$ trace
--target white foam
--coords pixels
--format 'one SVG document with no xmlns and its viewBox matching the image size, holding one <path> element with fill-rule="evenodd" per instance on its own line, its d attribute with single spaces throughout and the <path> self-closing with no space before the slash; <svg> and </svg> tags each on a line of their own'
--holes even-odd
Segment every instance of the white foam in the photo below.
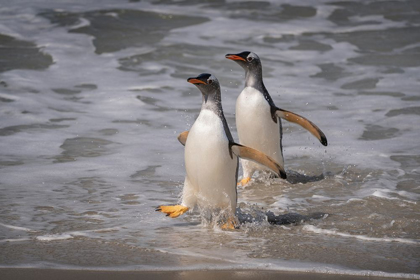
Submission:
<svg viewBox="0 0 420 280">
<path fill-rule="evenodd" d="M 296 204 L 296 202 L 289 198 L 283 195 L 282 195 L 278 197 L 275 197 L 275 202 L 270 205 L 273 207 L 274 207 L 287 210 L 289 207 L 297 205 Z"/>
<path fill-rule="evenodd" d="M 74 237 L 74 236 L 70 234 L 53 234 L 49 235 L 37 236 L 38 237 L 34 238 L 40 241 L 47 241 L 45 242 L 52 241 L 62 240 L 73 239 Z"/>
<path fill-rule="evenodd" d="M 379 189 L 374 191 L 373 190 L 372 196 L 376 197 L 390 200 L 401 201 L 412 204 L 417 204 L 417 201 L 420 196 L 420 195 L 415 193 L 404 191 L 395 191 L 387 189 Z M 392 196 L 390 195 L 394 194 L 407 198 L 411 199 L 413 200 L 408 200 L 399 198 L 399 197 Z"/>
<path fill-rule="evenodd" d="M 15 239 L 0 239 L 0 243 L 17 242 L 23 242 L 32 240 L 32 238 L 17 238 Z"/>
<path fill-rule="evenodd" d="M 91 24 L 90 21 L 84 18 L 79 18 L 79 23 L 70 27 L 69 30 L 74 30 L 80 28 L 89 26 Z"/>
<path fill-rule="evenodd" d="M 40 241 L 47 241 L 45 242 L 52 241 L 63 240 L 72 239 L 76 237 L 85 236 L 89 236 L 88 232 L 94 232 L 98 231 L 100 232 L 102 230 L 94 230 L 90 231 L 76 231 L 64 233 L 56 234 L 51 234 L 41 235 L 34 238 Z"/>
<path fill-rule="evenodd" d="M 334 203 L 330 205 L 332 206 L 341 206 L 352 202 L 359 201 L 364 201 L 363 199 L 357 198 L 351 198 L 343 202 L 338 203 Z"/>
<path fill-rule="evenodd" d="M 386 194 L 388 193 L 382 190 L 377 190 L 373 192 L 372 195 L 373 196 L 380 197 L 378 198 L 394 199 L 398 199 L 396 198 L 390 197 L 390 196 Z"/>
<path fill-rule="evenodd" d="M 319 195 L 312 195 L 312 198 L 318 200 L 323 201 L 332 200 L 332 198 L 330 197 Z"/>
<path fill-rule="evenodd" d="M 80 231 L 75 231 L 67 232 L 56 234 L 50 234 L 42 235 L 35 237 L 36 240 L 43 241 L 47 241 L 45 242 L 52 241 L 63 240 L 72 239 L 76 237 L 93 237 L 92 233 L 98 234 L 110 232 L 117 232 L 122 228 L 118 227 L 110 227 L 108 228 L 102 228 L 90 230 Z M 93 218 L 96 216 L 94 215 L 92 216 L 88 216 Z M 103 218 L 103 217 L 98 215 L 98 218 Z"/>
<path fill-rule="evenodd" d="M 334 235 L 347 238 L 354 238 L 359 239 L 364 241 L 385 242 L 396 242 L 409 244 L 413 244 L 417 245 L 420 244 L 420 240 L 413 239 L 395 238 L 390 238 L 386 237 L 382 238 L 378 238 L 370 237 L 362 235 L 355 235 L 339 232 L 335 230 L 322 229 L 314 226 L 312 225 L 304 225 L 302 229 L 306 231 L 321 234 Z"/>
<path fill-rule="evenodd" d="M 0 98 L 3 98 L 11 101 L 15 101 L 21 99 L 17 96 L 13 95 L 4 93 L 0 93 Z"/>
<path fill-rule="evenodd" d="M 0 223 L 0 227 L 1 226 L 14 230 L 16 230 L 30 232 L 35 232 L 37 231 L 28 228 L 16 226 L 4 224 L 2 223 Z"/>
</svg>

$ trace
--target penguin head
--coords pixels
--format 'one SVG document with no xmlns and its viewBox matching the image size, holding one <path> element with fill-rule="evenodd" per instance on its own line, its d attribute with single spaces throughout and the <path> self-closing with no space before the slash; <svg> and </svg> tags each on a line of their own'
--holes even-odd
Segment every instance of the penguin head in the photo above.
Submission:
<svg viewBox="0 0 420 280">
<path fill-rule="evenodd" d="M 236 54 L 227 54 L 225 57 L 236 62 L 245 70 L 250 70 L 252 71 L 254 69 L 261 68 L 261 62 L 259 58 L 255 53 L 247 51 L 243 51 L 243 52 Z"/>
<path fill-rule="evenodd" d="M 215 96 L 211 99 L 217 98 L 217 95 L 220 95 L 220 85 L 216 77 L 210 74 L 206 73 L 202 73 L 196 77 L 191 77 L 187 79 L 188 82 L 194 84 L 202 93 L 204 97 L 206 102 L 210 96 Z"/>
</svg>

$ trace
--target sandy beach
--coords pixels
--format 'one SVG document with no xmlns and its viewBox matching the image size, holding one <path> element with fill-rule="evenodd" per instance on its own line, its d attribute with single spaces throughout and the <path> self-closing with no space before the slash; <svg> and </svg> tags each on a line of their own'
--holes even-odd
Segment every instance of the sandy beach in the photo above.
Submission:
<svg viewBox="0 0 420 280">
<path fill-rule="evenodd" d="M 156 280 L 171 279 L 175 280 L 178 279 L 193 280 L 197 279 L 210 280 L 218 280 L 222 279 L 241 280 L 261 279 L 270 280 L 274 279 L 289 280 L 307 280 L 311 279 L 316 280 L 328 280 L 332 279 L 347 280 L 368 280 L 403 279 L 401 278 L 396 278 L 364 276 L 342 275 L 314 273 L 289 272 L 257 270 L 226 270 L 172 271 L 111 271 L 89 270 L 42 269 L 23 268 L 0 268 L 0 275 L 2 275 L 2 279 L 8 279 L 18 280 L 22 279 L 29 280 L 40 280 L 59 279 L 63 280 L 72 279 L 83 279 L 87 280 L 94 279 L 108 280 L 121 279 L 129 280 L 134 279 L 140 279 L 145 280 L 152 279 Z"/>
</svg>

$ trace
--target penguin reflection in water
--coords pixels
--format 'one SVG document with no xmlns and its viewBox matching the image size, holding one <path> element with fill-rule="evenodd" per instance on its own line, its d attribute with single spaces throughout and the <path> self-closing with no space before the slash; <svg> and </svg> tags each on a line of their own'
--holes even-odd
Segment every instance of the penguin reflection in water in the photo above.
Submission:
<svg viewBox="0 0 420 280">
<path fill-rule="evenodd" d="M 245 86 L 238 98 L 236 104 L 236 125 L 239 139 L 239 143 L 258 150 L 271 157 L 282 166 L 284 166 L 282 150 L 282 127 L 280 118 L 298 124 L 307 130 L 312 134 L 320 141 L 322 145 L 327 146 L 327 140 L 325 135 L 315 124 L 303 117 L 295 113 L 278 108 L 274 103 L 263 82 L 262 71 L 262 67 L 260 59 L 256 54 L 248 51 L 245 51 L 237 54 L 227 54 L 225 57 L 236 62 L 245 70 Z M 256 163 L 245 160 L 241 160 L 244 175 L 239 185 L 244 185 L 248 183 L 255 171 L 264 171 L 268 169 Z"/>
<path fill-rule="evenodd" d="M 180 134 L 178 139 L 185 147 L 185 159 L 186 175 L 182 195 L 182 201 L 180 205 L 160 206 L 155 210 L 165 213 L 170 217 L 175 218 L 196 206 L 205 217 L 210 213 L 212 219 L 223 229 L 233 229 L 238 227 L 239 223 L 235 214 L 237 202 L 237 185 L 239 157 L 254 161 L 267 167 L 282 178 L 286 177 L 283 167 L 266 155 L 254 149 L 238 144 L 234 142 L 223 113 L 220 86 L 218 80 L 210 74 L 204 73 L 196 77 L 188 78 L 188 82 L 193 84 L 202 92 L 202 105 L 200 113 L 190 130 Z"/>
</svg>

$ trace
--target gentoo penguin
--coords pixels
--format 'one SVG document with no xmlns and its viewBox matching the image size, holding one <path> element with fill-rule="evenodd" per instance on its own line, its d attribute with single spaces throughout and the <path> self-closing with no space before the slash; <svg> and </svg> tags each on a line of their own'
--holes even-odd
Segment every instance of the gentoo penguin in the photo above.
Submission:
<svg viewBox="0 0 420 280">
<path fill-rule="evenodd" d="M 220 86 L 218 80 L 210 74 L 204 73 L 196 77 L 190 78 L 186 81 L 195 85 L 202 92 L 202 105 L 200 113 L 190 130 L 180 134 L 179 140 L 185 147 L 185 161 L 186 175 L 182 195 L 182 201 L 180 205 L 166 206 L 159 206 L 156 210 L 164 213 L 173 218 L 177 217 L 196 206 L 207 213 L 217 213 L 217 223 L 224 229 L 234 229 L 239 225 L 235 214 L 237 202 L 237 193 L 236 189 L 238 172 L 238 156 L 259 162 L 272 170 L 278 175 L 285 178 L 284 169 L 273 160 L 260 152 L 234 142 L 223 113 Z"/>
<path fill-rule="evenodd" d="M 300 115 L 278 108 L 274 103 L 263 82 L 262 71 L 262 67 L 260 59 L 256 54 L 248 51 L 246 51 L 236 54 L 227 54 L 225 57 L 238 63 L 245 71 L 245 86 L 238 98 L 236 104 L 236 124 L 240 143 L 258 150 L 273 158 L 277 162 L 284 167 L 282 148 L 282 125 L 279 117 L 291 122 L 297 123 L 314 135 L 324 146 L 327 146 L 327 139 L 323 132 L 313 123 Z M 239 185 L 244 185 L 249 182 L 254 172 L 258 170 L 267 170 L 263 167 L 255 163 L 245 160 L 241 160 L 244 174 L 242 179 Z"/>
</svg>

